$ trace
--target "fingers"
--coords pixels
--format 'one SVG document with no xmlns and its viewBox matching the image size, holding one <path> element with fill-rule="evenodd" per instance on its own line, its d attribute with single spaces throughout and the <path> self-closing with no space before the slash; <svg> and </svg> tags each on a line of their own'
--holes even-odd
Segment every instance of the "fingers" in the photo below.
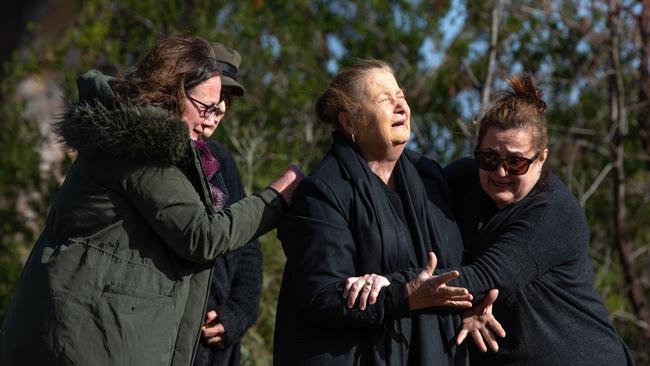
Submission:
<svg viewBox="0 0 650 366">
<path fill-rule="evenodd" d="M 428 252 L 428 262 L 426 268 L 425 266 L 425 271 L 431 276 L 432 276 L 434 272 L 437 265 L 437 258 L 434 252 Z"/>
<path fill-rule="evenodd" d="M 433 280 L 437 287 L 439 287 L 446 284 L 446 283 L 459 277 L 460 275 L 459 271 L 454 270 L 454 271 L 445 272 L 445 273 L 435 276 L 433 276 Z"/>
<path fill-rule="evenodd" d="M 461 299 L 472 300 L 472 296 L 466 288 L 460 287 L 448 286 L 444 286 L 439 288 L 434 287 L 430 288 L 430 291 L 433 291 L 438 294 L 450 298 L 455 298 L 456 300 Z"/>
<path fill-rule="evenodd" d="M 483 352 L 487 352 L 487 348 L 484 342 L 480 332 L 477 330 L 473 330 L 472 332 L 471 330 L 471 335 L 477 347 Z"/>
<path fill-rule="evenodd" d="M 368 299 L 369 304 L 375 304 L 380 292 L 383 287 L 387 287 L 391 284 L 385 277 L 378 275 L 373 274 L 371 277 L 372 287 Z"/>
<path fill-rule="evenodd" d="M 206 343 L 211 346 L 214 346 L 219 344 L 223 341 L 223 337 L 221 336 L 216 336 L 206 340 Z"/>
<path fill-rule="evenodd" d="M 487 323 L 490 329 L 500 337 L 505 339 L 506 333 L 504 329 L 498 321 L 492 316 L 492 317 Z"/>
<path fill-rule="evenodd" d="M 342 295 L 344 299 L 347 299 L 349 295 L 350 289 L 351 289 L 353 284 L 360 278 L 358 277 L 350 277 L 345 281 L 343 293 Z"/>
<path fill-rule="evenodd" d="M 214 326 L 207 329 L 209 330 L 208 335 L 204 331 L 204 336 L 208 345 L 217 345 L 224 341 L 225 335 L 225 329 L 221 323 L 219 323 Z"/>
<path fill-rule="evenodd" d="M 491 289 L 485 297 L 481 302 L 481 306 L 484 308 L 488 308 L 487 307 L 492 305 L 496 300 L 498 296 L 499 290 L 497 289 Z"/>
<path fill-rule="evenodd" d="M 463 301 L 447 300 L 440 304 L 440 305 L 445 307 L 464 308 L 470 308 L 474 305 L 469 301 Z"/>
<path fill-rule="evenodd" d="M 207 313 L 206 313 L 204 321 L 204 326 L 207 326 L 215 320 L 218 316 L 217 312 L 213 310 L 212 310 Z"/>
<path fill-rule="evenodd" d="M 345 281 L 342 295 L 344 299 L 347 299 L 346 304 L 349 308 L 353 308 L 357 302 L 360 310 L 365 310 L 368 304 L 374 304 L 376 301 L 382 288 L 390 285 L 390 282 L 383 276 L 375 274 L 367 274 L 359 277 L 350 277 Z"/>
<path fill-rule="evenodd" d="M 488 346 L 495 352 L 498 352 L 499 347 L 497 342 L 492 333 L 487 328 L 483 327 L 484 328 L 480 328 L 480 332 L 484 340 L 487 341 Z"/>
<path fill-rule="evenodd" d="M 363 311 L 364 309 L 365 311 L 366 307 L 368 301 L 368 297 L 371 291 L 371 286 L 373 285 L 369 282 L 371 281 L 366 281 L 364 285 L 362 286 L 359 299 L 359 309 Z"/>
<path fill-rule="evenodd" d="M 351 285 L 349 293 L 347 299 L 347 306 L 351 309 L 354 305 L 363 289 L 367 279 L 370 275 L 363 275 L 365 276 L 357 277 L 356 281 Z"/>
<path fill-rule="evenodd" d="M 221 337 L 225 331 L 225 329 L 222 323 L 217 323 L 216 325 L 209 327 L 203 327 L 202 332 L 204 338 L 209 341 L 211 339 L 218 336 Z"/>
<path fill-rule="evenodd" d="M 457 345 L 461 345 L 462 343 L 465 339 L 468 333 L 469 333 L 467 329 L 461 329 L 457 337 L 456 342 Z"/>
</svg>

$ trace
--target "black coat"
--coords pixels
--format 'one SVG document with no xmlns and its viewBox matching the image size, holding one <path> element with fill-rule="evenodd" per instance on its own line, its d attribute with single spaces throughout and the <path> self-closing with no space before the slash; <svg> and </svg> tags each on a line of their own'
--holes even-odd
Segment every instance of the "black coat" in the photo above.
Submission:
<svg viewBox="0 0 650 366">
<path fill-rule="evenodd" d="M 500 348 L 498 353 L 486 353 L 472 352 L 471 365 L 624 365 L 632 363 L 628 352 L 609 320 L 606 308 L 593 286 L 592 264 L 589 257 L 589 229 L 583 210 L 565 185 L 550 171 L 521 201 L 499 210 L 481 188 L 474 159 L 463 159 L 445 168 L 458 199 L 459 221 L 467 250 L 467 265 L 462 266 L 459 282 L 479 297 L 493 287 L 501 290 L 493 309 L 494 314 L 508 332 L 505 339 L 499 340 Z"/>
<path fill-rule="evenodd" d="M 262 254 L 259 241 L 255 240 L 240 248 L 216 259 L 213 272 L 208 300 L 207 311 L 216 310 L 218 314 L 218 321 L 224 325 L 225 331 L 225 339 L 220 346 L 209 346 L 203 343 L 199 344 L 194 364 L 196 366 L 239 366 L 241 353 L 240 351 L 241 339 L 247 329 L 255 323 L 258 315 L 263 266 Z M 225 148 L 211 141 L 209 145 L 213 154 L 218 160 L 220 164 L 219 170 L 213 179 L 219 180 L 218 186 L 223 187 L 228 197 L 226 206 L 233 204 L 245 196 L 239 172 L 231 155 Z"/>
<path fill-rule="evenodd" d="M 294 195 L 289 214 L 285 216 L 278 232 L 287 258 L 277 309 L 274 348 L 274 364 L 279 365 L 453 365 L 455 360 L 462 365 L 466 360 L 464 349 L 460 353 L 452 344 L 457 325 L 458 316 L 443 312 L 409 311 L 405 284 L 416 276 L 426 263 L 428 251 L 434 250 L 442 266 L 460 265 L 462 250 L 460 235 L 442 199 L 445 190 L 443 178 L 429 181 L 430 195 L 436 202 L 429 201 L 420 177 L 404 154 L 397 163 L 395 171 L 407 225 L 400 224 L 403 217 L 393 209 L 386 197 L 386 187 L 368 167 L 367 163 L 340 134 L 335 133 L 333 146 L 318 166 L 300 185 Z M 387 277 L 392 284 L 381 291 L 378 301 L 364 310 L 348 309 L 341 295 L 344 282 L 348 277 L 376 273 Z"/>
</svg>

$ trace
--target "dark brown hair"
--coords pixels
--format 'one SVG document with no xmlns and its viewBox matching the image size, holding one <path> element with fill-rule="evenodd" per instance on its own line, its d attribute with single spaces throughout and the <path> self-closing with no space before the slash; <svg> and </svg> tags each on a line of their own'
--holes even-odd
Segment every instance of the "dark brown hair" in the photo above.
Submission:
<svg viewBox="0 0 650 366">
<path fill-rule="evenodd" d="M 328 88 L 318 99 L 315 106 L 315 110 L 317 115 L 320 120 L 331 125 L 336 128 L 339 128 L 339 123 L 338 116 L 340 112 L 349 112 L 355 115 L 364 96 L 363 94 L 361 81 L 369 72 L 377 70 L 384 70 L 389 72 L 394 75 L 394 72 L 390 66 L 383 61 L 370 59 L 360 60 L 351 66 L 347 67 L 337 74 Z"/>
<path fill-rule="evenodd" d="M 525 72 L 508 79 L 509 89 L 500 91 L 498 99 L 479 117 L 476 149 L 478 149 L 488 129 L 494 127 L 503 130 L 514 128 L 532 128 L 532 141 L 534 149 L 538 152 L 542 151 L 548 147 L 548 128 L 545 116 L 546 104 L 543 100 L 543 91 L 535 86 L 531 76 Z"/>
<path fill-rule="evenodd" d="M 177 35 L 160 40 L 136 65 L 114 84 L 113 88 L 121 102 L 127 101 L 140 105 L 152 104 L 163 108 L 180 117 L 183 112 L 183 101 L 190 90 L 205 81 L 220 74 L 220 70 L 212 48 L 209 42 L 199 37 L 191 35 Z"/>
</svg>

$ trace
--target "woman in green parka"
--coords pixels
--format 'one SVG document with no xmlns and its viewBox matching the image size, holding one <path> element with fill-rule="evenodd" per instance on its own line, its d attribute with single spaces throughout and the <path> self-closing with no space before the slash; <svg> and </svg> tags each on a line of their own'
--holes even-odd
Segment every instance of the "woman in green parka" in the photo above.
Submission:
<svg viewBox="0 0 650 366">
<path fill-rule="evenodd" d="M 276 226 L 302 174 L 297 168 L 291 167 L 267 188 L 221 211 L 214 208 L 201 164 L 202 151 L 195 141 L 202 131 L 213 124 L 220 100 L 219 68 L 210 43 L 196 36 L 175 36 L 160 41 L 125 77 L 113 79 L 93 70 L 78 79 L 79 102 L 72 104 L 54 128 L 64 145 L 77 151 L 78 155 L 51 207 L 45 227 L 27 261 L 0 332 L 0 365 L 191 365 L 199 338 L 214 257 L 239 247 Z"/>
</svg>

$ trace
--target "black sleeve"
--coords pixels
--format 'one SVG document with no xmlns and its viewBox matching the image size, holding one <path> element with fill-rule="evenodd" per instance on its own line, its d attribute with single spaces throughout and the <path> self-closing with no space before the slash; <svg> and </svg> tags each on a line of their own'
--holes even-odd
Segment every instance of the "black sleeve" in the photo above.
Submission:
<svg viewBox="0 0 650 366">
<path fill-rule="evenodd" d="M 323 324 L 350 327 L 382 327 L 386 320 L 408 312 L 408 301 L 406 297 L 406 280 L 412 277 L 411 273 L 380 274 L 388 278 L 391 284 L 380 292 L 377 302 L 362 311 L 357 308 L 348 309 L 342 296 L 344 281 L 349 277 L 363 275 L 357 272 L 355 264 L 356 245 L 338 197 L 321 181 L 314 177 L 307 177 L 301 183 L 294 195 L 289 214 L 285 215 L 278 232 L 288 261 L 284 276 L 289 278 L 288 286 L 293 286 L 297 305 L 305 310 L 311 321 Z"/>
<path fill-rule="evenodd" d="M 548 199 L 531 199 L 517 212 L 509 218 L 494 240 L 485 251 L 475 258 L 471 264 L 460 268 L 460 277 L 456 280 L 459 285 L 465 287 L 474 294 L 476 300 L 481 299 L 491 288 L 497 288 L 501 291 L 500 298 L 505 298 L 518 291 L 550 270 L 557 271 L 566 266 L 570 266 L 581 254 L 582 246 L 588 242 L 588 229 L 584 215 L 561 202 L 562 198 L 555 197 Z"/>
<path fill-rule="evenodd" d="M 241 339 L 247 329 L 254 324 L 257 319 L 259 311 L 259 303 L 263 269 L 262 256 L 260 244 L 257 240 L 246 245 L 244 248 L 240 249 L 242 253 L 237 264 L 236 271 L 232 281 L 230 295 L 225 304 L 218 309 L 219 319 L 223 325 L 225 330 L 225 338 L 223 345 L 227 347 Z"/>
</svg>

